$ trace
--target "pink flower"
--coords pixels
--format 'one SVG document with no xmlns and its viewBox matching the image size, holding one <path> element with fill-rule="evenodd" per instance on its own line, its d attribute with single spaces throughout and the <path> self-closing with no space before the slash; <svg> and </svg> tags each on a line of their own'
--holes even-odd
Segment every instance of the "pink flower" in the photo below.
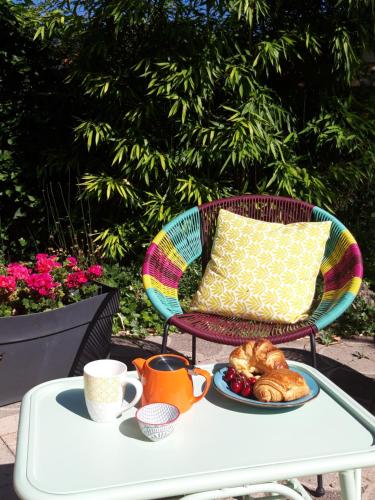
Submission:
<svg viewBox="0 0 375 500">
<path fill-rule="evenodd" d="M 104 273 L 103 267 L 97 264 L 81 268 L 78 257 L 62 255 L 57 251 L 53 253 L 38 253 L 32 258 L 33 262 L 13 262 L 0 265 L 0 303 L 6 306 L 0 311 L 6 315 L 16 315 L 42 311 L 68 304 L 84 298 L 94 291 L 91 287 L 87 288 L 85 284 L 89 282 L 93 283 L 96 278 L 100 278 Z"/>
<path fill-rule="evenodd" d="M 86 272 L 89 278 L 94 278 L 102 276 L 103 272 L 102 266 L 98 265 L 93 265 L 89 267 Z"/>
<path fill-rule="evenodd" d="M 36 254 L 36 259 L 37 261 L 42 260 L 49 257 L 48 254 L 44 253 L 40 253 Z"/>
<path fill-rule="evenodd" d="M 77 260 L 76 258 L 72 256 L 68 256 L 66 259 L 68 262 L 68 267 L 75 267 L 77 264 Z"/>
<path fill-rule="evenodd" d="M 52 296 L 54 289 L 60 286 L 60 284 L 54 281 L 52 276 L 48 273 L 42 273 L 38 274 L 34 273 L 35 274 L 30 274 L 26 281 L 26 282 L 30 289 L 37 291 L 40 295 L 45 296 Z"/>
<path fill-rule="evenodd" d="M 36 257 L 37 262 L 36 265 L 36 269 L 38 273 L 47 273 L 51 271 L 52 269 L 56 268 L 61 267 L 61 265 L 57 260 L 58 256 L 48 256 L 48 254 L 37 254 Z"/>
<path fill-rule="evenodd" d="M 79 288 L 80 286 L 88 281 L 84 271 L 78 270 L 80 271 L 74 272 L 72 273 L 67 276 L 66 283 L 68 288 Z"/>
<path fill-rule="evenodd" d="M 31 270 L 25 266 L 21 264 L 17 263 L 10 263 L 7 267 L 7 272 L 9 276 L 13 276 L 16 279 L 22 280 L 26 280 L 29 275 L 31 272 Z"/>
<path fill-rule="evenodd" d="M 12 276 L 8 276 L 0 275 L 0 289 L 4 289 L 7 292 L 13 292 L 16 290 L 16 286 L 17 287 L 15 278 Z"/>
</svg>

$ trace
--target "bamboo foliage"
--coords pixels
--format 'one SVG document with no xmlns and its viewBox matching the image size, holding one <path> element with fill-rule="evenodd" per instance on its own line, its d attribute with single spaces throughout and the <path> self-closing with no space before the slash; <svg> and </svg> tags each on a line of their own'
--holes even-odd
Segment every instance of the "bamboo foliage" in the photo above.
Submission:
<svg viewBox="0 0 375 500">
<path fill-rule="evenodd" d="M 356 189 L 365 178 L 358 165 L 374 146 L 374 114 L 351 85 L 363 69 L 362 51 L 373 46 L 374 1 L 303 2 L 259 0 L 169 0 L 111 0 L 63 1 L 43 2 L 34 18 L 35 39 L 52 39 L 66 49 L 68 62 L 67 89 L 73 89 L 79 97 L 75 133 L 77 145 L 85 145 L 87 154 L 81 165 L 84 195 L 97 201 L 98 205 L 112 203 L 109 217 L 98 225 L 97 240 L 103 253 L 114 258 L 125 255 L 131 240 L 143 233 L 145 242 L 164 223 L 177 213 L 197 203 L 236 193 L 266 192 L 291 196 L 334 208 L 338 189 Z"/>
</svg>

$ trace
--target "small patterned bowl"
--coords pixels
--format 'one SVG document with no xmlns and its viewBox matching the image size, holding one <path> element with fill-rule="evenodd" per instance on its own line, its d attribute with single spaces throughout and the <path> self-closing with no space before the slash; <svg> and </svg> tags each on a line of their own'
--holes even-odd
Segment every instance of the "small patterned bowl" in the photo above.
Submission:
<svg viewBox="0 0 375 500">
<path fill-rule="evenodd" d="M 158 441 L 167 437 L 172 433 L 176 422 L 180 414 L 180 412 L 176 406 L 166 403 L 153 403 L 144 406 L 136 411 L 136 416 L 140 429 L 145 436 L 152 441 Z"/>
</svg>

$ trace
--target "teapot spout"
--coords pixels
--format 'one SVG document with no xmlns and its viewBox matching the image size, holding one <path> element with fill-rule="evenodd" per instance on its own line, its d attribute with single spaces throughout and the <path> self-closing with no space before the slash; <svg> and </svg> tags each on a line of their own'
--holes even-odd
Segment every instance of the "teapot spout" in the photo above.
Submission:
<svg viewBox="0 0 375 500">
<path fill-rule="evenodd" d="M 139 376 L 141 376 L 143 372 L 144 365 L 146 361 L 145 359 L 141 358 L 137 358 L 133 360 L 132 363 L 135 367 L 137 370 Z"/>
</svg>

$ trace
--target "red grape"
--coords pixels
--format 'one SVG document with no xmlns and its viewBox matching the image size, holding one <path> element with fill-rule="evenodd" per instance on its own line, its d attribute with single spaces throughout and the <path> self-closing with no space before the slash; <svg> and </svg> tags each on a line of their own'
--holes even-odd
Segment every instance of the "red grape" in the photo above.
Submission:
<svg viewBox="0 0 375 500">
<path fill-rule="evenodd" d="M 224 375 L 224 380 L 228 382 L 230 382 L 235 378 L 236 374 L 234 370 L 232 371 L 231 372 L 229 368 Z"/>
<path fill-rule="evenodd" d="M 229 366 L 227 370 L 227 373 L 230 373 L 234 375 L 236 372 L 235 368 L 230 366 Z"/>
<path fill-rule="evenodd" d="M 252 391 L 252 387 L 250 383 L 246 382 L 245 382 L 241 391 L 241 395 L 245 397 L 249 397 Z"/>
<path fill-rule="evenodd" d="M 231 389 L 234 393 L 238 394 L 241 392 L 243 385 L 242 380 L 238 381 L 235 379 L 231 381 L 230 387 Z"/>
</svg>

